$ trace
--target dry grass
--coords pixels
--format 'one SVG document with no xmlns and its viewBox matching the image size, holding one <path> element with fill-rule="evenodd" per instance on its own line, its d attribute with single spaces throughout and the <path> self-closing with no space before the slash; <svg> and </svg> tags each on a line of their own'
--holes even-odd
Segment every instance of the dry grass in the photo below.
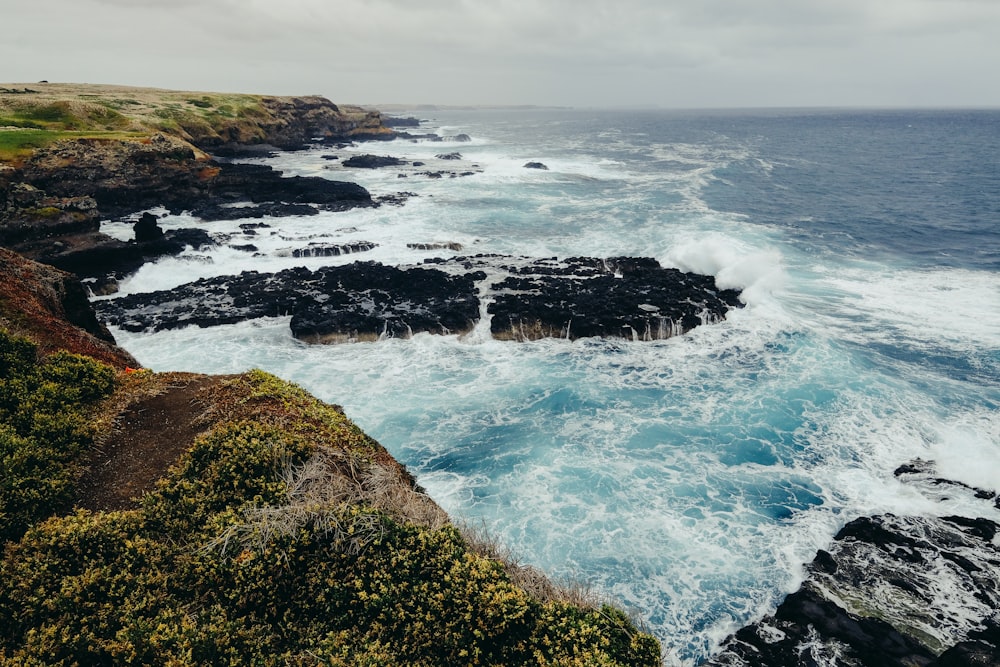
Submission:
<svg viewBox="0 0 1000 667">
<path fill-rule="evenodd" d="M 434 530 L 448 524 L 447 514 L 429 497 L 413 488 L 393 470 L 376 464 L 358 452 L 322 447 L 301 465 L 285 464 L 281 474 L 287 489 L 288 503 L 277 506 L 251 507 L 243 511 L 244 521 L 230 527 L 204 548 L 227 552 L 251 550 L 261 551 L 276 537 L 293 535 L 307 525 L 346 553 L 356 554 L 380 534 L 382 524 L 373 513 L 352 513 L 346 510 L 351 507 L 360 507 L 382 512 L 396 519 Z"/>
<path fill-rule="evenodd" d="M 501 563 L 511 582 L 526 592 L 531 597 L 543 603 L 553 602 L 567 604 L 589 610 L 597 610 L 610 601 L 596 592 L 588 585 L 578 581 L 569 581 L 555 582 L 539 569 L 522 563 L 520 558 L 510 547 L 489 531 L 485 524 L 474 524 L 466 522 L 461 522 L 456 525 L 471 550 L 484 557 Z"/>
</svg>

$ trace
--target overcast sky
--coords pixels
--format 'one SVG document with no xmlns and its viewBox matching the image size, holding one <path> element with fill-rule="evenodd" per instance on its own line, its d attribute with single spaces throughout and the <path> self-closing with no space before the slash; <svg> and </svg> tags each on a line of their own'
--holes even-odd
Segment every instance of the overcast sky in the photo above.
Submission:
<svg viewBox="0 0 1000 667">
<path fill-rule="evenodd" d="M 675 108 L 774 106 L 1000 106 L 1000 0 L 0 0 L 0 82 L 32 82 L 40 80 L 141 85 L 176 89 L 288 94 L 321 94 L 342 103 L 527 104 L 611 107 L 647 105 Z"/>
</svg>

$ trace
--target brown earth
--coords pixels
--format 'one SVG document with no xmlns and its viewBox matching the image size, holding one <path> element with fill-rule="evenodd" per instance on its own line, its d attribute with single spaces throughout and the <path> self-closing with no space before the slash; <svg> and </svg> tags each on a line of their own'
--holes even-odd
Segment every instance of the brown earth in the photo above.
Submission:
<svg viewBox="0 0 1000 667">
<path fill-rule="evenodd" d="M 129 407 L 117 418 L 110 434 L 93 456 L 90 467 L 79 481 L 78 507 L 96 511 L 119 510 L 134 507 L 143 493 L 153 489 L 155 484 L 190 446 L 196 437 L 210 426 L 202 418 L 208 406 L 207 395 L 211 389 L 232 376 L 187 374 L 172 374 L 173 382 L 160 394 L 140 400 Z"/>
</svg>

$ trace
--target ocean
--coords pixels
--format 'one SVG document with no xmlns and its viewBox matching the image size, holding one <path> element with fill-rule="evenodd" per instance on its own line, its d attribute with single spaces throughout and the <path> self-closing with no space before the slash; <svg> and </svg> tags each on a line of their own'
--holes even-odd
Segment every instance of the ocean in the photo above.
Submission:
<svg viewBox="0 0 1000 667">
<path fill-rule="evenodd" d="M 168 288 L 200 277 L 367 260 L 414 265 L 429 257 L 497 253 L 532 257 L 651 256 L 667 266 L 714 275 L 719 286 L 740 288 L 746 305 L 721 321 L 657 343 L 596 339 L 505 342 L 492 340 L 485 325 L 465 337 L 425 335 L 374 342 L 312 347 L 292 339 L 286 318 L 156 333 L 113 332 L 120 343 L 151 369 L 227 373 L 258 367 L 282 376 L 337 405 L 404 464 L 452 517 L 484 528 L 557 580 L 580 583 L 635 613 L 664 645 L 666 665 L 697 665 L 732 631 L 772 610 L 802 580 L 803 567 L 848 520 L 881 512 L 1000 517 L 989 505 L 931 494 L 897 480 L 893 470 L 916 459 L 933 461 L 940 476 L 997 490 L 1000 471 L 1000 110 L 912 110 L 599 111 L 559 110 L 415 111 L 445 141 L 409 140 L 292 152 L 255 160 L 294 175 L 316 175 L 361 183 L 375 195 L 411 192 L 404 205 L 263 220 L 270 228 L 240 229 L 239 222 L 201 223 L 184 214 L 163 217 L 163 228 L 203 226 L 227 242 L 148 265 L 120 285 L 124 294 Z M 326 241 L 377 243 L 372 251 L 341 257 L 294 259 L 289 249 Z M 419 168 L 347 169 L 341 161 L 362 152 L 426 162 Z M 407 244 L 460 243 L 462 250 L 418 250 Z M 105 232 L 130 239 L 130 224 L 107 222 Z M 230 247 L 248 242 L 258 247 L 255 254 Z M 542 162 L 548 170 L 524 168 L 528 161 Z M 420 170 L 444 170 L 440 179 Z M 459 160 L 435 158 L 456 151 Z"/>
</svg>

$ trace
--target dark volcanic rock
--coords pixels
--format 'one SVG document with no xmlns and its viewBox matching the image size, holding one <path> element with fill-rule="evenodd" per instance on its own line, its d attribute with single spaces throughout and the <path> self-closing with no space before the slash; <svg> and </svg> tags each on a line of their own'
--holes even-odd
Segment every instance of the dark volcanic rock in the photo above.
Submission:
<svg viewBox="0 0 1000 667">
<path fill-rule="evenodd" d="M 543 163 L 534 161 L 526 163 L 523 167 L 529 169 L 548 170 L 548 166 Z"/>
<path fill-rule="evenodd" d="M 245 219 L 249 218 L 256 219 L 267 217 L 311 216 L 319 214 L 317 208 L 309 204 L 264 203 L 260 205 L 250 206 L 226 206 L 218 204 L 212 204 L 201 206 L 190 211 L 191 215 L 205 221 L 217 221 Z"/>
<path fill-rule="evenodd" d="M 343 266 L 324 267 L 314 272 L 302 267 L 273 274 L 245 272 L 237 276 L 204 279 L 167 291 L 135 295 L 94 303 L 100 315 L 106 322 L 130 331 L 172 329 L 194 324 L 204 327 L 270 316 L 292 315 L 291 328 L 295 336 L 311 342 L 350 340 L 373 340 L 383 336 L 408 336 L 418 332 L 459 333 L 471 329 L 479 315 L 474 280 L 468 276 L 453 276 L 432 268 L 401 269 L 370 262 L 360 262 Z"/>
<path fill-rule="evenodd" d="M 449 153 L 444 153 L 435 155 L 436 159 L 447 160 L 461 160 L 463 155 L 459 152 L 451 152 Z"/>
<path fill-rule="evenodd" d="M 344 167 L 372 169 L 383 167 L 405 165 L 406 161 L 390 156 L 380 156 L 369 154 L 352 156 L 341 163 Z"/>
<path fill-rule="evenodd" d="M 210 192 L 213 203 L 248 201 L 256 203 L 315 204 L 327 210 L 344 210 L 372 205 L 370 193 L 362 186 L 349 182 L 335 181 L 319 177 L 282 177 L 281 173 L 265 165 L 239 164 L 222 165 L 221 171 L 214 180 Z M 197 207 L 188 205 L 182 208 L 191 209 Z"/>
<path fill-rule="evenodd" d="M 1000 665 L 1000 585 L 1000 547 L 994 541 L 999 525 L 988 519 L 883 516 L 857 518 L 839 532 L 829 551 L 822 551 L 807 571 L 806 583 L 779 606 L 776 613 L 735 633 L 708 665 L 788 666 L 831 665 L 897 666 Z"/>
<path fill-rule="evenodd" d="M 683 333 L 696 325 L 721 319 L 729 308 L 739 304 L 736 292 L 716 289 L 712 278 L 661 268 L 655 260 L 642 258 L 541 260 L 497 256 L 426 260 L 424 267 L 398 268 L 367 262 L 310 271 L 303 268 L 272 274 L 245 273 L 238 276 L 202 280 L 165 292 L 135 295 L 97 303 L 98 312 L 110 323 L 128 330 L 167 329 L 190 325 L 209 326 L 268 316 L 291 315 L 294 335 L 309 341 L 359 340 L 421 332 L 460 333 L 468 331 L 481 316 L 479 294 L 486 293 L 493 299 L 491 332 L 499 339 L 525 340 L 546 337 L 610 336 L 649 341 Z M 295 256 L 329 256 L 369 250 L 376 244 L 358 242 L 344 245 L 318 245 L 294 251 Z M 507 274 L 507 278 L 491 285 L 486 275 Z"/>
<path fill-rule="evenodd" d="M 311 342 L 336 342 L 352 340 L 372 340 L 384 337 L 409 337 L 418 332 L 427 332 L 440 334 L 463 333 L 471 330 L 479 316 L 479 305 L 473 278 L 467 275 L 453 276 L 434 269 L 400 269 L 372 263 L 358 263 L 326 274 L 318 296 L 307 298 L 296 310 L 290 324 L 294 337 Z"/>
<path fill-rule="evenodd" d="M 164 235 L 162 228 L 160 228 L 157 222 L 157 217 L 149 213 L 143 213 L 139 219 L 133 226 L 136 243 L 154 242 L 160 240 Z"/>
<path fill-rule="evenodd" d="M 323 257 L 338 256 L 369 251 L 379 246 L 376 243 L 364 241 L 342 244 L 311 244 L 305 248 L 296 249 L 292 251 L 292 256 L 297 258 L 306 257 Z"/>
<path fill-rule="evenodd" d="M 646 258 L 617 258 L 606 260 L 590 258 L 573 258 L 561 262 L 537 262 L 516 270 L 521 274 L 510 277 L 492 286 L 498 292 L 488 311 L 492 314 L 491 331 L 496 338 L 526 340 L 548 337 L 575 338 L 597 336 L 623 337 L 634 340 L 657 340 L 681 334 L 699 325 L 721 320 L 730 308 L 739 306 L 738 291 L 717 289 L 713 278 L 661 267 L 655 260 Z"/>
</svg>

